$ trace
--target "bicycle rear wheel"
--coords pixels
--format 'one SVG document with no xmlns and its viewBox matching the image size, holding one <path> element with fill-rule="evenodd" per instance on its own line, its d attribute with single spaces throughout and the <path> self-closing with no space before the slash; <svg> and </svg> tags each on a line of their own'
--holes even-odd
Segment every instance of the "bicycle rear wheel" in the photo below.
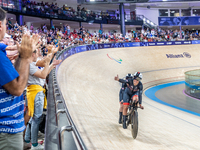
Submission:
<svg viewBox="0 0 200 150">
<path fill-rule="evenodd" d="M 138 112 L 137 111 L 133 111 L 132 115 L 131 116 L 131 129 L 132 137 L 135 139 L 137 137 L 138 129 Z"/>
</svg>

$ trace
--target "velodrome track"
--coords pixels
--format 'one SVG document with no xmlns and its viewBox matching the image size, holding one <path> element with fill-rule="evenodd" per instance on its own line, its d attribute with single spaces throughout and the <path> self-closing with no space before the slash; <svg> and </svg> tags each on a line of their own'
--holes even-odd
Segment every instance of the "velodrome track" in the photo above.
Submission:
<svg viewBox="0 0 200 150">
<path fill-rule="evenodd" d="M 134 140 L 131 135 L 130 127 L 125 130 L 118 123 L 118 114 L 119 104 L 118 95 L 120 88 L 119 82 L 114 81 L 114 76 L 118 75 L 122 78 L 128 73 L 132 73 L 139 71 L 143 73 L 143 79 L 142 81 L 145 89 L 155 85 L 173 81 L 184 80 L 184 72 L 188 70 L 199 69 L 200 63 L 199 59 L 200 53 L 199 45 L 185 45 L 183 46 L 171 46 L 149 47 L 142 47 L 103 49 L 80 53 L 69 57 L 60 65 L 57 76 L 58 82 L 70 113 L 88 149 L 109 150 L 130 150 L 134 149 L 139 150 L 200 150 L 200 117 L 162 104 L 156 102 L 150 99 L 143 94 L 143 100 L 144 110 L 138 109 L 139 115 L 139 129 L 137 139 Z M 187 51 L 191 56 L 191 58 L 167 58 L 165 54 L 182 54 Z M 108 58 L 107 54 L 117 59 L 122 59 L 122 65 Z"/>
</svg>

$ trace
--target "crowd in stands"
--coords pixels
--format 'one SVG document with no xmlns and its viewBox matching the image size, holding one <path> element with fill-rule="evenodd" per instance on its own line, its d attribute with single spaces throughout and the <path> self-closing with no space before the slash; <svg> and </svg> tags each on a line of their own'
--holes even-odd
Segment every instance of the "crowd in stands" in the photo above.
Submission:
<svg viewBox="0 0 200 150">
<path fill-rule="evenodd" d="M 77 6 L 77 10 L 76 10 L 73 8 L 66 5 L 64 5 L 61 7 L 59 7 L 57 3 L 52 3 L 46 2 L 40 1 L 42 2 L 38 2 L 27 0 L 22 0 L 22 10 L 27 12 L 41 14 L 57 16 L 65 16 L 71 18 L 78 18 L 87 19 L 85 18 L 94 19 L 115 19 L 114 15 L 112 18 L 108 12 L 102 12 L 104 11 L 99 12 L 89 11 L 87 8 L 83 7 L 82 6 L 82 9 L 80 5 Z"/>
<path fill-rule="evenodd" d="M 45 24 L 39 28 L 34 28 L 32 23 L 29 29 L 28 29 L 27 25 L 19 26 L 16 21 L 14 25 L 8 17 L 7 26 L 7 33 L 16 41 L 21 42 L 21 38 L 24 33 L 37 33 L 41 36 L 41 40 L 43 43 L 44 48 L 47 44 L 55 45 L 60 45 L 60 49 L 64 49 L 70 46 L 73 46 L 87 44 L 105 43 L 120 42 L 150 42 L 169 41 L 173 41 L 194 40 L 198 40 L 200 39 L 199 32 L 198 30 L 172 30 L 166 29 L 168 30 L 160 29 L 158 28 L 157 30 L 153 29 L 148 29 L 136 31 L 130 31 L 126 33 L 125 37 L 123 37 L 121 33 L 114 32 L 114 33 L 109 32 L 105 33 L 102 29 L 92 32 L 82 26 L 78 29 L 71 29 L 71 28 L 68 24 L 64 24 L 63 26 L 59 28 L 55 28 L 53 25 L 52 28 L 47 28 L 46 24 Z"/>
<path fill-rule="evenodd" d="M 54 57 L 60 47 L 55 44 L 51 44 L 47 45 L 43 40 L 45 36 L 42 35 L 46 33 L 45 30 L 45 26 L 43 29 L 43 33 L 35 34 L 29 29 L 25 26 L 19 26 L 17 22 L 13 25 L 11 21 L 6 21 L 6 12 L 0 7 L 0 68 L 1 72 L 0 79 L 0 148 L 2 150 L 22 150 L 23 148 L 40 149 L 45 149 L 41 142 L 40 144 L 38 141 L 39 126 L 43 120 L 43 110 L 46 109 L 47 104 L 46 95 L 46 88 L 48 83 L 46 79 L 51 70 L 61 63 L 61 60 L 56 60 Z M 46 55 L 44 57 L 41 53 L 44 46 L 47 47 L 45 51 Z"/>
<path fill-rule="evenodd" d="M 103 11 L 97 12 L 89 10 L 85 7 L 82 7 L 81 9 L 81 5 L 78 5 L 76 10 L 72 7 L 66 5 L 60 6 L 59 7 L 57 3 L 42 2 L 44 1 L 39 2 L 27 0 L 23 0 L 20 2 L 16 0 L 11 0 L 7 1 L 0 1 L 0 5 L 6 7 L 14 9 L 21 10 L 28 13 L 34 14 L 49 15 L 57 17 L 55 16 L 61 16 L 70 18 L 87 19 L 100 19 L 98 20 L 107 19 L 119 19 L 119 13 L 115 15 L 111 15 L 107 12 Z"/>
</svg>

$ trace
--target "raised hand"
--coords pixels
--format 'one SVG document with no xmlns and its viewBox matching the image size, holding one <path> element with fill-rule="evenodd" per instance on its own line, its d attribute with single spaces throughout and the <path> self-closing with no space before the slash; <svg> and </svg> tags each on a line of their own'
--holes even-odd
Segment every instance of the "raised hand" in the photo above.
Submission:
<svg viewBox="0 0 200 150">
<path fill-rule="evenodd" d="M 61 60 L 56 60 L 55 57 L 52 64 L 55 66 L 58 65 L 63 61 Z"/>
<path fill-rule="evenodd" d="M 118 75 L 114 77 L 114 80 L 119 81 L 119 76 Z"/>
<path fill-rule="evenodd" d="M 16 45 L 12 46 L 7 46 L 5 50 L 8 51 L 14 51 L 18 50 L 18 46 Z"/>
<path fill-rule="evenodd" d="M 36 45 L 36 49 L 40 48 L 40 47 L 42 43 L 42 41 L 38 42 L 38 44 Z"/>
<path fill-rule="evenodd" d="M 19 55 L 20 54 L 17 54 L 13 55 L 8 55 L 6 56 L 10 59 L 9 60 L 13 61 L 12 60 L 16 59 Z"/>
<path fill-rule="evenodd" d="M 48 54 L 46 58 L 45 59 L 45 63 L 46 65 L 49 64 L 52 58 L 52 54 Z"/>
<path fill-rule="evenodd" d="M 57 53 L 58 49 L 59 51 L 59 46 L 55 48 L 54 47 L 52 52 L 53 54 Z"/>
<path fill-rule="evenodd" d="M 53 47 L 53 45 L 49 45 L 47 46 L 48 54 L 52 53 Z"/>
<path fill-rule="evenodd" d="M 31 40 L 33 48 L 33 51 L 37 49 L 38 47 L 39 49 L 40 44 L 38 44 L 39 42 L 40 36 L 37 34 L 33 34 Z"/>
<path fill-rule="evenodd" d="M 37 44 L 39 40 L 38 35 L 33 35 L 31 39 L 30 35 L 26 34 L 24 34 L 22 38 L 22 41 L 20 46 L 17 42 L 17 45 L 19 53 L 19 57 L 22 58 L 27 59 L 31 58 L 33 51 L 36 50 Z"/>
</svg>

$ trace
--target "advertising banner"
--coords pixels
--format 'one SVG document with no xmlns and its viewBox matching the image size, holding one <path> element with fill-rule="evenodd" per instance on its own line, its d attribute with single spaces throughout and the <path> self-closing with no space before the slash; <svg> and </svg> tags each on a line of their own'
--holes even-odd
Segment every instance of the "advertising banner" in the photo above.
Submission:
<svg viewBox="0 0 200 150">
<path fill-rule="evenodd" d="M 86 50 L 88 51 L 93 50 L 92 47 L 92 45 L 86 45 Z"/>
<path fill-rule="evenodd" d="M 71 56 L 71 49 L 64 52 L 64 59 L 65 59 L 70 56 Z"/>
<path fill-rule="evenodd" d="M 192 44 L 192 42 L 190 41 L 175 41 L 173 42 L 174 44 L 172 45 L 179 45 Z"/>
<path fill-rule="evenodd" d="M 200 40 L 195 40 L 191 42 L 193 43 L 191 44 L 200 44 Z"/>
<path fill-rule="evenodd" d="M 147 46 L 156 46 L 157 45 L 156 42 L 147 42 Z"/>
<path fill-rule="evenodd" d="M 124 43 L 112 43 L 111 46 L 111 48 L 115 48 L 124 47 Z"/>
<path fill-rule="evenodd" d="M 86 51 L 94 50 L 99 49 L 98 46 L 98 44 L 93 44 L 91 45 L 86 45 Z"/>
<path fill-rule="evenodd" d="M 107 43 L 109 44 L 104 44 L 104 48 L 111 48 L 111 43 Z"/>
<path fill-rule="evenodd" d="M 139 47 L 140 46 L 140 42 L 133 42 L 131 43 L 123 43 L 124 45 L 124 47 Z"/>
<path fill-rule="evenodd" d="M 76 53 L 76 48 L 74 47 L 72 48 L 71 49 L 71 55 L 77 54 Z"/>
<path fill-rule="evenodd" d="M 176 26 L 191 25 L 200 25 L 200 17 L 198 16 L 194 16 L 196 17 L 158 17 L 159 26 Z"/>
<path fill-rule="evenodd" d="M 148 46 L 148 43 L 146 42 L 140 42 L 140 46 Z"/>
<path fill-rule="evenodd" d="M 104 48 L 104 44 L 98 44 L 98 49 L 103 49 Z"/>
<path fill-rule="evenodd" d="M 181 45 L 192 44 L 192 41 L 170 41 L 166 42 L 147 42 L 147 46 L 160 46 L 173 45 Z"/>
<path fill-rule="evenodd" d="M 82 46 L 75 47 L 76 51 L 76 53 L 78 53 L 86 51 L 86 45 Z"/>
</svg>

